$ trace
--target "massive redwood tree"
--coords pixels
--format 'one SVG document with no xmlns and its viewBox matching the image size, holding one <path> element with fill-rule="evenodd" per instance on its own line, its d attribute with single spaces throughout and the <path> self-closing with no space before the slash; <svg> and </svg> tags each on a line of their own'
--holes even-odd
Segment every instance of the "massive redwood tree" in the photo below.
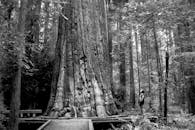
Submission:
<svg viewBox="0 0 195 130">
<path fill-rule="evenodd" d="M 57 40 L 53 73 L 53 80 L 52 82 L 50 99 L 46 113 L 52 116 L 105 116 L 115 114 L 115 107 L 111 91 L 110 76 L 109 60 L 108 33 L 106 1 L 104 0 L 82 0 L 74 1 L 68 0 L 67 3 L 61 5 L 62 9 L 61 13 L 59 17 L 58 40 Z"/>
</svg>

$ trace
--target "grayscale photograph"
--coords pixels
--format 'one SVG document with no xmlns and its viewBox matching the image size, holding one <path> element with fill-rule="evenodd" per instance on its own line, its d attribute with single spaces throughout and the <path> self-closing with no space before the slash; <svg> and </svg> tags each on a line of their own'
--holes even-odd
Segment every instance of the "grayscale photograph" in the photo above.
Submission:
<svg viewBox="0 0 195 130">
<path fill-rule="evenodd" d="M 195 130 L 195 0 L 0 0 L 0 130 Z"/>
</svg>

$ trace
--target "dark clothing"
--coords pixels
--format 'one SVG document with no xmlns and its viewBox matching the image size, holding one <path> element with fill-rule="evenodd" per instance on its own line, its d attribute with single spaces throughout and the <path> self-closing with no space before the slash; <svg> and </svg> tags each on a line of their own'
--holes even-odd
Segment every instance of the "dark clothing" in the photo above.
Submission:
<svg viewBox="0 0 195 130">
<path fill-rule="evenodd" d="M 143 110 L 144 100 L 144 93 L 140 93 L 139 98 L 139 105 L 141 110 L 141 114 L 143 114 Z"/>
<path fill-rule="evenodd" d="M 144 99 L 141 101 L 139 101 L 139 105 L 142 106 L 144 105 Z"/>
<path fill-rule="evenodd" d="M 140 93 L 139 98 L 139 105 L 142 106 L 144 105 L 144 93 Z"/>
</svg>

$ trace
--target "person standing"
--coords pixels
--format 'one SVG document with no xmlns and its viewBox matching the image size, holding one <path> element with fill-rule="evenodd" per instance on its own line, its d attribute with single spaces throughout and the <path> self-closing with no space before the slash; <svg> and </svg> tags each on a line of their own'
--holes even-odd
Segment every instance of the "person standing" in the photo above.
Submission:
<svg viewBox="0 0 195 130">
<path fill-rule="evenodd" d="M 143 114 L 143 112 L 144 100 L 145 96 L 144 95 L 144 90 L 141 90 L 139 96 L 139 105 L 141 110 L 141 114 Z"/>
</svg>

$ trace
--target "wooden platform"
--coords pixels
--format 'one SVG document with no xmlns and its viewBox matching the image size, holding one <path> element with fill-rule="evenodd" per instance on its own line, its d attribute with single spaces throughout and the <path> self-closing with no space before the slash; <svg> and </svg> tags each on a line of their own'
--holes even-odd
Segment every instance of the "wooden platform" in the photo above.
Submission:
<svg viewBox="0 0 195 130">
<path fill-rule="evenodd" d="M 40 118 L 37 117 L 33 118 L 20 118 L 19 121 L 21 123 L 33 123 L 31 124 L 36 123 L 34 124 L 39 123 L 44 123 L 48 121 L 48 119 L 42 119 Z"/>
<path fill-rule="evenodd" d="M 48 121 L 38 128 L 38 130 L 94 130 L 93 122 L 89 119 L 71 119 L 67 120 L 50 120 Z"/>
<path fill-rule="evenodd" d="M 120 123 L 125 122 L 131 122 L 131 117 L 106 117 L 102 118 L 100 117 L 96 117 L 80 118 L 57 118 L 41 117 L 37 117 L 33 118 L 21 118 L 19 119 L 20 123 L 44 123 L 48 121 L 49 120 L 63 120 L 78 119 L 91 119 L 93 123 L 109 123 L 107 122 L 111 123 L 118 122 L 118 123 L 122 122 Z"/>
</svg>

